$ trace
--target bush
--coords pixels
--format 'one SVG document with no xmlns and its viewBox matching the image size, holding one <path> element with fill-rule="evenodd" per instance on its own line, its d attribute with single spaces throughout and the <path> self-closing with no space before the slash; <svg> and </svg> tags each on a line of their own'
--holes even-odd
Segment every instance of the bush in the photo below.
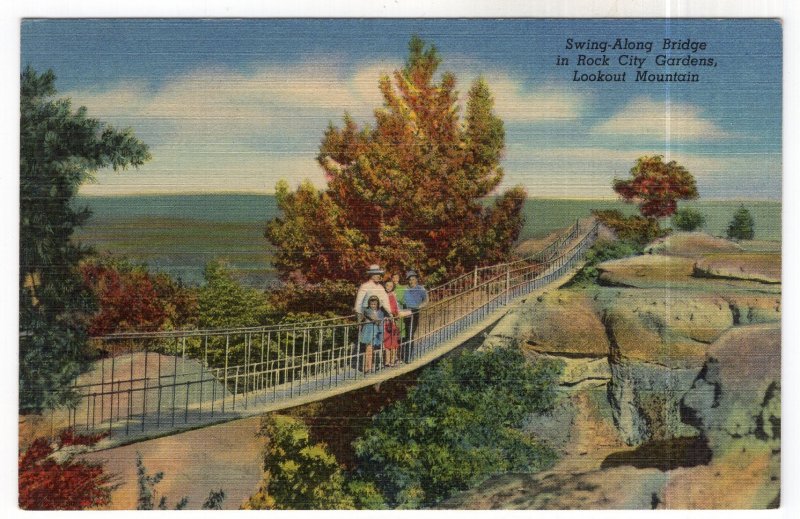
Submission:
<svg viewBox="0 0 800 519">
<path fill-rule="evenodd" d="M 164 273 L 150 273 L 145 265 L 134 265 L 123 259 L 115 258 L 109 255 L 103 255 L 83 263 L 80 268 L 84 283 L 91 291 L 98 303 L 99 309 L 92 317 L 88 326 L 89 333 L 94 336 L 120 332 L 139 331 L 153 331 L 195 327 L 197 318 L 197 291 L 183 286 Z"/>
<path fill-rule="evenodd" d="M 416 387 L 410 391 L 406 399 L 394 404 L 376 416 L 371 427 L 354 444 L 359 461 L 359 474 L 374 483 L 393 507 L 412 508 L 431 505 L 479 483 L 489 476 L 510 471 L 534 472 L 550 466 L 556 459 L 554 452 L 518 430 L 528 415 L 550 409 L 555 401 L 560 364 L 550 361 L 528 365 L 519 350 L 500 349 L 487 352 L 471 352 L 447 359 L 423 372 Z"/>
<path fill-rule="evenodd" d="M 70 430 L 66 430 L 53 442 L 45 438 L 37 438 L 18 459 L 19 482 L 19 507 L 26 510 L 80 510 L 108 505 L 110 501 L 111 492 L 116 488 L 111 475 L 105 473 L 102 464 L 83 461 L 75 461 L 69 454 L 65 460 L 58 462 L 50 456 L 63 448 L 78 445 L 92 445 L 105 436 L 103 434 L 86 436 L 76 435 Z"/>
<path fill-rule="evenodd" d="M 684 208 L 677 211 L 672 218 L 672 223 L 678 230 L 685 231 L 694 231 L 703 227 L 705 223 L 705 218 L 699 211 L 689 208 Z"/>
<path fill-rule="evenodd" d="M 264 453 L 263 478 L 258 490 L 244 505 L 245 509 L 297 510 L 350 509 L 358 507 L 381 508 L 383 504 L 382 496 L 370 483 L 354 481 L 347 482 L 346 475 L 324 443 L 312 443 L 307 426 L 298 418 L 281 415 L 268 415 L 263 418 L 259 435 L 268 439 Z"/>
<path fill-rule="evenodd" d="M 740 240 L 752 240 L 754 237 L 754 220 L 750 212 L 744 206 L 740 206 L 740 208 L 735 212 L 727 230 L 727 234 L 728 238 Z"/>
<path fill-rule="evenodd" d="M 642 247 L 657 238 L 668 235 L 668 231 L 661 228 L 658 222 L 655 218 L 647 218 L 640 216 L 632 216 L 626 217 L 618 210 L 593 210 L 592 213 L 600 222 L 614 231 L 620 240 L 625 241 L 632 242 Z"/>
<path fill-rule="evenodd" d="M 206 283 L 199 291 L 198 303 L 199 307 L 198 327 L 203 328 L 220 328 L 251 327 L 269 324 L 269 317 L 272 311 L 263 292 L 244 287 L 234 280 L 228 268 L 221 263 L 215 261 L 205 265 L 204 276 Z"/>
<path fill-rule="evenodd" d="M 606 261 L 637 255 L 642 252 L 642 246 L 636 242 L 624 241 L 620 241 L 598 240 L 586 253 L 584 266 L 575 276 L 571 281 L 571 284 L 582 282 L 586 282 L 595 283 L 599 275 L 599 271 L 595 266 Z"/>
</svg>

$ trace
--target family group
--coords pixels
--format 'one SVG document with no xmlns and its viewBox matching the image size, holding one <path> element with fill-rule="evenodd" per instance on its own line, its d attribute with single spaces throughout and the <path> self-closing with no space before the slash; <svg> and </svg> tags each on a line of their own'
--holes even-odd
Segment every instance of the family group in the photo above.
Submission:
<svg viewBox="0 0 800 519">
<path fill-rule="evenodd" d="M 358 288 L 354 309 L 360 324 L 359 341 L 364 360 L 363 367 L 364 372 L 370 372 L 374 369 L 376 352 L 383 351 L 382 360 L 379 352 L 377 356 L 384 366 L 390 367 L 413 358 L 414 338 L 419 324 L 419 310 L 429 302 L 427 290 L 420 284 L 418 273 L 411 269 L 405 273 L 406 284 L 400 284 L 400 273 L 393 273 L 385 279 L 386 272 L 374 263 L 369 268 L 366 273 L 370 278 Z"/>
</svg>

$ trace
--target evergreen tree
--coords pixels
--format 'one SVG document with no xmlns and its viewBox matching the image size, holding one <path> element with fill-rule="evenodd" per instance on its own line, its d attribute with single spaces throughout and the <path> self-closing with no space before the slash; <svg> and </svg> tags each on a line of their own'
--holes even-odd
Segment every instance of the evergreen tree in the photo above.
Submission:
<svg viewBox="0 0 800 519">
<path fill-rule="evenodd" d="M 735 212 L 727 230 L 727 234 L 728 238 L 742 240 L 752 240 L 754 237 L 754 227 L 755 223 L 750 211 L 743 206 L 739 206 L 741 207 Z"/>
<path fill-rule="evenodd" d="M 499 165 L 504 149 L 504 123 L 493 113 L 493 99 L 484 79 L 476 80 L 467 94 L 466 117 L 460 117 L 456 79 L 449 71 L 436 78 L 441 59 L 436 49 L 414 36 L 409 43 L 409 56 L 404 68 L 378 81 L 384 102 L 375 112 L 375 127 L 360 127 L 345 113 L 343 127 L 328 126 L 317 157 L 328 181 L 327 189 L 320 191 L 307 182 L 291 193 L 286 183 L 279 183 L 276 190 L 282 216 L 269 223 L 265 235 L 277 249 L 275 265 L 285 276 L 299 270 L 312 282 L 328 279 L 360 280 L 366 264 L 377 262 L 397 270 L 412 266 L 426 274 L 429 283 L 470 269 L 479 264 L 499 261 L 507 256 L 522 227 L 521 209 L 526 196 L 523 188 L 515 188 L 499 196 L 492 204 L 485 199 L 497 189 L 504 175 Z"/>
<path fill-rule="evenodd" d="M 74 396 L 69 388 L 74 379 L 88 365 L 85 351 L 86 333 L 83 318 L 94 309 L 94 303 L 77 270 L 78 263 L 87 251 L 70 240 L 75 228 L 84 224 L 91 214 L 88 208 L 76 209 L 73 204 L 79 185 L 100 168 L 110 167 L 115 170 L 129 166 L 137 167 L 149 159 L 148 147 L 134 136 L 130 129 L 119 131 L 87 116 L 84 106 L 73 112 L 69 98 L 56 99 L 55 76 L 51 70 L 40 75 L 28 66 L 21 75 L 20 162 L 20 259 L 19 282 L 20 325 L 19 388 L 20 412 L 29 413 L 69 402 Z"/>
</svg>

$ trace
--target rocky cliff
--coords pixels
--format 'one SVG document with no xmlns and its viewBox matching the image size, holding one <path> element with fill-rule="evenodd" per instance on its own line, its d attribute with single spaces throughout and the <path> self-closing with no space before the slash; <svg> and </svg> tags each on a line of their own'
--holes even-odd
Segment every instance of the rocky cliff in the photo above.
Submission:
<svg viewBox="0 0 800 519">
<path fill-rule="evenodd" d="M 520 347 L 529 358 L 556 357 L 564 361 L 564 398 L 552 415 L 531 417 L 529 431 L 563 451 L 562 462 L 548 473 L 533 475 L 503 475 L 444 504 L 449 508 L 764 508 L 778 504 L 780 436 L 780 251 L 752 252 L 738 244 L 698 233 L 678 233 L 647 248 L 644 255 L 600 263 L 597 283 L 563 287 L 519 304 L 492 331 L 481 347 Z"/>
</svg>

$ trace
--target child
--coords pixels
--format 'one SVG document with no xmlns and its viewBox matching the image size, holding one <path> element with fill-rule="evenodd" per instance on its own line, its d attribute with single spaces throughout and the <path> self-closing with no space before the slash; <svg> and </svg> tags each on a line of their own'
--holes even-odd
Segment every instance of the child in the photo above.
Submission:
<svg viewBox="0 0 800 519">
<path fill-rule="evenodd" d="M 367 373 L 373 371 L 373 353 L 374 349 L 380 349 L 383 341 L 383 322 L 385 314 L 379 306 L 381 302 L 377 296 L 370 296 L 367 303 L 368 307 L 364 309 L 363 314 L 365 321 L 361 326 L 359 341 L 364 352 L 364 372 Z"/>
</svg>

